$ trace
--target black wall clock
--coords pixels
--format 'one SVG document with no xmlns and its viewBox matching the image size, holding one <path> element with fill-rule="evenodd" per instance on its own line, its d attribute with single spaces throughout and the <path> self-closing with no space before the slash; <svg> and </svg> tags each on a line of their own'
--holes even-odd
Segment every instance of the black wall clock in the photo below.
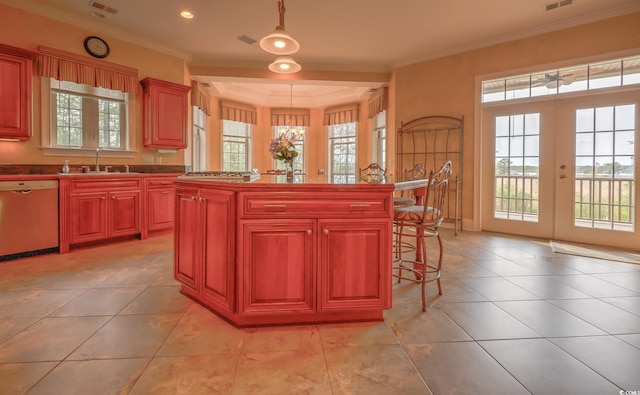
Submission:
<svg viewBox="0 0 640 395">
<path fill-rule="evenodd" d="M 107 43 L 102 38 L 95 36 L 87 36 L 84 41 L 84 47 L 88 54 L 94 57 L 99 58 L 105 58 L 110 54 L 110 49 Z"/>
</svg>

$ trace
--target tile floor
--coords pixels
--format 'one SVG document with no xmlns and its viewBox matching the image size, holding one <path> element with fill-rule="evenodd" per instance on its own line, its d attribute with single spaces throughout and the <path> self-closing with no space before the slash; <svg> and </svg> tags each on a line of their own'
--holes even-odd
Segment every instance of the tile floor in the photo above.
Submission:
<svg viewBox="0 0 640 395">
<path fill-rule="evenodd" d="M 0 263 L 0 394 L 299 394 L 613 394 L 640 389 L 640 266 L 552 253 L 546 241 L 467 231 L 455 236 L 444 230 L 446 257 L 443 279 L 444 295 L 438 298 L 435 283 L 429 287 L 429 309 L 422 314 L 418 286 L 406 283 L 394 286 L 393 308 L 385 312 L 385 322 L 237 329 L 182 295 L 172 276 L 172 236 L 167 235 L 75 250 L 66 255 L 52 254 Z"/>
</svg>

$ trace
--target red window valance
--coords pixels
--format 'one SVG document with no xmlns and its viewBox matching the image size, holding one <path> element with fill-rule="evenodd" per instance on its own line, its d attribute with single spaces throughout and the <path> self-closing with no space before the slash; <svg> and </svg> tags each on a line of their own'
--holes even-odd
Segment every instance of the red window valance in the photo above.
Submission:
<svg viewBox="0 0 640 395">
<path fill-rule="evenodd" d="M 211 115 L 210 102 L 210 97 L 204 90 L 201 84 L 194 80 L 192 80 L 191 85 L 192 85 L 191 94 L 191 104 L 197 107 L 207 115 Z"/>
<path fill-rule="evenodd" d="M 230 101 L 220 101 L 220 115 L 221 119 L 225 120 L 229 120 L 253 124 L 257 124 L 257 111 L 255 106 L 243 103 Z"/>
<path fill-rule="evenodd" d="M 382 87 L 376 90 L 369 100 L 368 105 L 368 118 L 372 118 L 382 111 L 387 110 L 388 104 L 388 87 Z"/>
<path fill-rule="evenodd" d="M 310 126 L 310 113 L 309 109 L 291 108 L 271 108 L 271 126 Z"/>
<path fill-rule="evenodd" d="M 134 68 L 124 66 L 102 60 L 98 60 L 56 49 L 40 46 L 38 49 L 38 59 L 37 70 L 39 76 L 54 78 L 62 81 L 66 81 L 98 87 L 126 92 L 137 92 L 138 86 L 138 70 Z"/>
<path fill-rule="evenodd" d="M 352 103 L 354 104 L 343 105 L 329 108 L 325 109 L 324 116 L 324 125 L 329 125 L 340 124 L 359 121 L 359 108 L 358 103 Z"/>
</svg>

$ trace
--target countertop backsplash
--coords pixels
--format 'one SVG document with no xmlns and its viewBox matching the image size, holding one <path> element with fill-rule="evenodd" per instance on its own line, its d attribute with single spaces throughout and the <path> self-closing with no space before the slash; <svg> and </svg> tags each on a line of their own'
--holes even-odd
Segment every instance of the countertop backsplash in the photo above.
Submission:
<svg viewBox="0 0 640 395">
<path fill-rule="evenodd" d="M 62 164 L 56 165 L 16 164 L 18 165 L 0 165 L 0 175 L 56 175 L 62 171 Z M 189 171 L 190 166 L 178 165 L 129 165 L 129 171 L 137 173 L 160 173 L 158 174 L 170 173 L 174 174 L 178 173 L 183 174 Z M 125 172 L 125 165 L 110 165 L 106 163 L 101 165 L 102 170 L 106 166 L 111 166 L 110 172 Z M 95 167 L 95 163 L 91 164 L 83 165 L 70 164 L 70 170 L 72 173 L 77 172 L 81 172 L 83 166 L 87 166 L 91 168 Z"/>
</svg>

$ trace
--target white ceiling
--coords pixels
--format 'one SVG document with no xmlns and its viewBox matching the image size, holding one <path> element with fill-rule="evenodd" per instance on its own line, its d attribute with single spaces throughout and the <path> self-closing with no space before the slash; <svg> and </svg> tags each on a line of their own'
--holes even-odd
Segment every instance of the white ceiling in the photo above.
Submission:
<svg viewBox="0 0 640 395">
<path fill-rule="evenodd" d="M 395 67 L 475 48 L 633 12 L 640 11 L 640 0 L 573 0 L 573 4 L 545 12 L 545 6 L 555 0 L 286 0 L 285 30 L 301 44 L 300 52 L 292 55 L 305 71 L 337 71 L 389 73 Z M 91 6 L 92 0 L 0 0 L 0 2 L 88 29 L 99 35 L 106 35 L 183 57 L 192 65 L 231 68 L 235 67 L 265 69 L 276 57 L 263 51 L 257 43 L 250 45 L 237 39 L 244 35 L 257 41 L 274 30 L 278 22 L 278 2 L 272 0 L 94 0 L 116 10 L 115 14 L 101 11 Z M 318 107 L 366 98 L 372 88 L 380 87 L 386 81 L 348 82 L 299 80 L 295 76 L 276 79 L 244 79 L 206 75 L 195 75 L 202 82 L 209 83 L 213 94 L 227 98 L 277 107 Z M 187 9 L 196 16 L 190 20 L 182 19 L 178 13 Z M 104 18 L 92 16 L 91 12 L 102 14 Z M 293 101 L 290 95 L 293 84 Z"/>
</svg>

